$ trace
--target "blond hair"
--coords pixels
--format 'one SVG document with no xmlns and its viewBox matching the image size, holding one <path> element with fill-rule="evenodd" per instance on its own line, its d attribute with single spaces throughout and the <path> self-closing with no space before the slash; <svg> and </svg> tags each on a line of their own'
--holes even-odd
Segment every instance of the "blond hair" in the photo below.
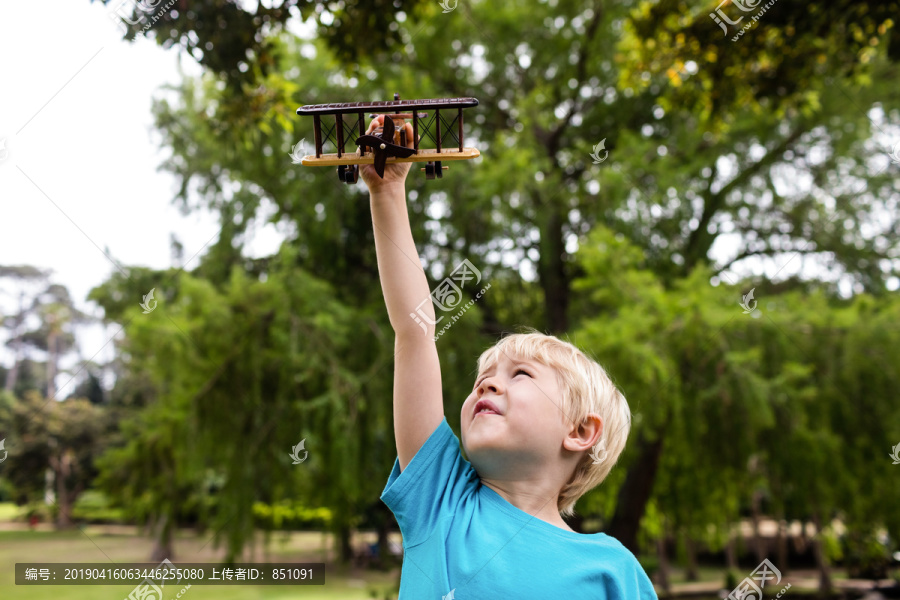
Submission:
<svg viewBox="0 0 900 600">
<path fill-rule="evenodd" d="M 580 497 L 603 481 L 616 463 L 625 446 L 631 425 L 631 413 L 625 396 L 618 390 L 602 367 L 572 344 L 548 335 L 532 330 L 521 333 L 508 335 L 483 352 L 478 360 L 478 373 L 482 372 L 498 362 L 501 353 L 524 360 L 535 360 L 555 370 L 561 390 L 561 397 L 558 405 L 571 425 L 583 423 L 589 413 L 594 413 L 601 417 L 603 423 L 601 436 L 591 451 L 585 451 L 568 482 L 560 490 L 557 505 L 562 516 L 574 516 L 574 505 Z M 600 459 L 598 464 L 594 464 L 594 458 Z"/>
</svg>

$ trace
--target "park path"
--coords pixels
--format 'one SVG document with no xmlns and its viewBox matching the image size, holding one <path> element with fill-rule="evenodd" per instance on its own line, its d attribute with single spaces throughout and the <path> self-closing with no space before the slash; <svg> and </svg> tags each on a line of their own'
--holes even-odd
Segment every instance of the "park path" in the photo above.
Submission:
<svg viewBox="0 0 900 600">
<path fill-rule="evenodd" d="M 675 584 L 671 585 L 671 597 L 712 596 L 717 595 L 723 597 L 719 592 L 724 591 L 726 598 L 729 590 L 723 590 L 719 581 L 706 581 Z M 791 590 L 816 591 L 819 587 L 818 575 L 816 571 L 802 570 L 797 570 L 786 573 L 779 586 L 767 587 L 768 592 L 777 593 L 784 585 L 791 584 Z M 832 581 L 836 590 L 862 592 L 871 591 L 878 588 L 882 589 L 897 585 L 893 579 L 874 580 L 868 579 L 837 579 Z M 657 592 L 661 594 L 660 586 L 655 586 Z"/>
</svg>

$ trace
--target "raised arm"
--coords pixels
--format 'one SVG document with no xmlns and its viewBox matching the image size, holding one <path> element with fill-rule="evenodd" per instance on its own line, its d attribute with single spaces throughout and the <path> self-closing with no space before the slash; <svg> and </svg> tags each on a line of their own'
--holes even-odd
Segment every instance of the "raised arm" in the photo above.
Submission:
<svg viewBox="0 0 900 600">
<path fill-rule="evenodd" d="M 427 280 L 414 243 L 409 222 L 406 201 L 405 182 L 411 163 L 386 164 L 384 178 L 379 178 L 372 165 L 361 166 L 360 173 L 369 189 L 378 267 L 382 290 L 391 324 L 395 334 L 395 362 L 393 396 L 394 430 L 400 468 L 402 471 L 443 419 L 443 409 L 440 366 L 434 336 L 434 311 Z M 412 127 L 406 123 L 408 145 L 412 146 Z M 369 132 L 382 121 L 382 116 L 370 123 Z M 425 329 L 412 317 L 411 313 L 418 316 Z"/>
</svg>

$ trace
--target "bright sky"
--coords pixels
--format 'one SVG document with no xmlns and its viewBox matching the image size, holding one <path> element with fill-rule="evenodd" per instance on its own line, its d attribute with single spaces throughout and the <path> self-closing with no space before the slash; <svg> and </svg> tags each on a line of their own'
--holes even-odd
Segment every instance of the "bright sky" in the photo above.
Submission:
<svg viewBox="0 0 900 600">
<path fill-rule="evenodd" d="M 152 129 L 151 100 L 164 84 L 180 82 L 178 52 L 161 48 L 151 39 L 127 43 L 103 4 L 81 0 L 50 0 L 39 2 L 3 2 L 0 11 L 0 138 L 0 189 L 0 265 L 26 264 L 53 270 L 51 281 L 65 285 L 81 310 L 100 317 L 103 310 L 85 300 L 90 289 L 106 280 L 115 268 L 104 252 L 123 265 L 139 265 L 160 269 L 171 266 L 170 234 L 183 243 L 186 262 L 218 237 L 215 215 L 193 213 L 185 218 L 172 203 L 176 181 L 168 173 L 156 170 L 168 151 L 159 149 L 159 135 Z M 105 362 L 112 357 L 111 344 L 104 346 L 117 329 L 97 326 L 77 331 L 83 357 Z M 275 252 L 282 238 L 270 224 L 248 246 L 248 255 L 259 256 Z M 18 302 L 17 291 L 8 280 L 0 280 L 0 311 L 8 315 Z M 183 57 L 180 64 L 184 72 L 195 75 L 201 71 L 192 58 Z M 13 353 L 0 348 L 0 364 L 10 367 Z M 63 375 L 57 380 L 62 398 L 72 389 L 63 387 L 70 377 Z M 135 304 L 150 290 L 135 290 Z M 78 360 L 73 356 L 60 366 L 69 367 Z"/>
</svg>

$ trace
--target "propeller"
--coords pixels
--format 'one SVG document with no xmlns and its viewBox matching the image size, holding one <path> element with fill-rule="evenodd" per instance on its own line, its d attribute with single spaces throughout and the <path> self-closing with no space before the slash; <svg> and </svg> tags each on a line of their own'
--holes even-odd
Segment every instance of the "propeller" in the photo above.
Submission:
<svg viewBox="0 0 900 600">
<path fill-rule="evenodd" d="M 369 134 L 358 137 L 355 143 L 359 146 L 367 146 L 371 148 L 374 154 L 374 167 L 379 177 L 383 178 L 387 157 L 405 158 L 415 154 L 415 149 L 399 145 L 394 143 L 395 124 L 389 116 L 384 115 L 383 129 L 380 136 Z"/>
</svg>

